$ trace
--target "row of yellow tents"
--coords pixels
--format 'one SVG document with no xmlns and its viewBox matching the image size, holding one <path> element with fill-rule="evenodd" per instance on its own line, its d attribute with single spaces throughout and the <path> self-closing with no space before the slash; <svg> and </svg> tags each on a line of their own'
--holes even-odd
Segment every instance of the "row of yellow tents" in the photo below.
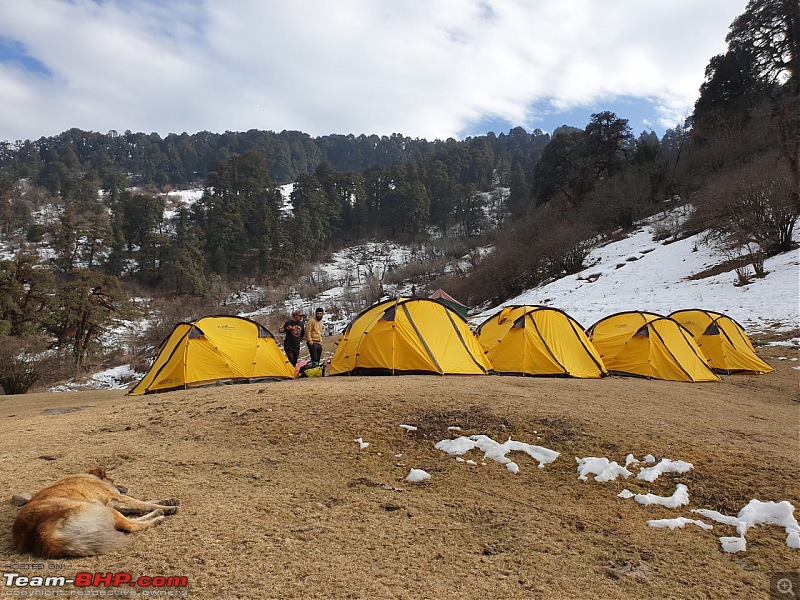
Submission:
<svg viewBox="0 0 800 600">
<path fill-rule="evenodd" d="M 561 310 L 551 307 L 523 305 L 505 307 L 481 323 L 473 335 L 467 323 L 440 304 L 431 300 L 399 298 L 374 305 L 355 318 L 342 335 L 331 363 L 331 374 L 388 374 L 409 373 L 476 374 L 492 371 L 502 374 L 596 378 L 612 373 L 678 381 L 711 381 L 719 379 L 714 371 L 728 373 L 739 372 L 766 373 L 773 369 L 758 357 L 742 327 L 727 315 L 703 310 L 683 310 L 666 317 L 653 313 L 637 311 L 622 312 L 603 318 L 585 331 L 574 319 Z"/>
<path fill-rule="evenodd" d="M 346 328 L 339 340 L 329 368 L 330 375 L 404 374 L 504 374 L 598 378 L 611 373 L 659 379 L 697 382 L 718 380 L 716 373 L 764 373 L 774 370 L 758 356 L 742 327 L 727 315 L 699 309 L 678 311 L 668 316 L 639 311 L 622 312 L 603 318 L 585 331 L 574 319 L 559 309 L 542 306 L 507 306 L 483 321 L 474 333 L 463 316 L 442 302 L 426 298 L 396 298 L 377 303 L 360 313 Z M 222 382 L 244 382 L 294 378 L 294 370 L 271 333 L 261 325 L 244 317 L 214 316 L 179 324 L 162 344 L 152 368 L 129 394 L 143 394 Z"/>
</svg>

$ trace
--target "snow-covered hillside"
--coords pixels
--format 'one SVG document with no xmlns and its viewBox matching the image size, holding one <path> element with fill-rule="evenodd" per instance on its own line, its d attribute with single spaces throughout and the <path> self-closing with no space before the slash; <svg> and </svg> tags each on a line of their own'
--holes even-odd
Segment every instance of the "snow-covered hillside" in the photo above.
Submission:
<svg viewBox="0 0 800 600">
<path fill-rule="evenodd" d="M 646 219 L 629 237 L 594 249 L 585 262 L 591 266 L 579 273 L 527 291 L 502 305 L 527 304 L 552 306 L 565 311 L 587 328 L 600 319 L 613 313 L 630 310 L 644 310 L 665 315 L 680 309 L 699 308 L 725 313 L 741 323 L 749 333 L 793 331 L 800 327 L 800 251 L 796 250 L 769 259 L 765 262 L 766 278 L 753 280 L 748 285 L 736 286 L 737 277 L 733 270 L 701 279 L 689 279 L 723 262 L 723 258 L 701 242 L 700 235 L 669 243 L 653 241 L 660 222 L 675 217 L 673 212 Z M 477 323 L 496 311 L 497 306 L 476 315 L 473 321 Z M 800 236 L 800 226 L 795 229 L 795 239 Z"/>
</svg>

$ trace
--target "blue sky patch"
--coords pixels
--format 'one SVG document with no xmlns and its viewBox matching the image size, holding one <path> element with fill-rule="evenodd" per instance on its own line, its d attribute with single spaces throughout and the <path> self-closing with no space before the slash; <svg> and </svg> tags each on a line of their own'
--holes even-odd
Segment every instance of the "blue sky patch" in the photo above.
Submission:
<svg viewBox="0 0 800 600">
<path fill-rule="evenodd" d="M 41 75 L 52 76 L 52 73 L 45 64 L 29 54 L 24 46 L 18 42 L 4 37 L 0 37 L 0 62 L 18 67 L 28 72 L 35 73 Z"/>
<path fill-rule="evenodd" d="M 563 125 L 584 129 L 589 124 L 592 114 L 608 111 L 615 113 L 618 118 L 627 119 L 634 137 L 645 131 L 653 131 L 661 138 L 667 128 L 660 124 L 656 103 L 649 98 L 620 97 L 590 105 L 583 105 L 564 110 L 554 109 L 547 100 L 530 106 L 530 114 L 535 115 L 525 129 L 530 132 L 537 128 L 549 133 Z M 508 133 L 515 125 L 505 120 L 494 117 L 486 117 L 467 127 L 463 133 L 464 136 L 480 136 L 492 131 L 496 134 Z M 680 124 L 676 122 L 670 129 Z"/>
</svg>

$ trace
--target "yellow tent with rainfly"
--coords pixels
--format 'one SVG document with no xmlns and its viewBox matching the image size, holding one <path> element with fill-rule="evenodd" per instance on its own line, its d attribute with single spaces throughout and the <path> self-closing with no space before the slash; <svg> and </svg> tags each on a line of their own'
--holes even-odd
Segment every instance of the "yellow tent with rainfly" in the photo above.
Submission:
<svg viewBox="0 0 800 600">
<path fill-rule="evenodd" d="M 736 321 L 724 314 L 700 309 L 688 309 L 674 312 L 668 315 L 689 330 L 701 350 L 708 359 L 712 369 L 727 374 L 741 372 L 760 374 L 771 372 L 773 368 L 757 356 L 752 343 L 741 326 Z"/>
<path fill-rule="evenodd" d="M 152 367 L 137 385 L 129 391 L 130 395 L 146 394 L 220 383 L 245 383 L 273 379 L 294 379 L 294 370 L 273 336 L 265 327 L 247 318 L 235 316 L 207 316 L 188 323 L 179 323 L 162 344 Z"/>
<path fill-rule="evenodd" d="M 510 374 L 540 376 L 565 376 L 581 378 L 598 378 L 608 374 L 597 351 L 586 336 L 581 326 L 570 316 L 558 309 L 544 306 L 515 305 L 506 307 L 484 321 L 477 330 L 478 337 L 485 350 L 495 372 L 502 374 Z"/>
<path fill-rule="evenodd" d="M 330 375 L 465 374 L 485 374 L 492 369 L 477 338 L 464 318 L 447 306 L 429 298 L 398 298 L 380 302 L 362 311 L 347 327 L 340 338 L 330 365 Z"/>
<path fill-rule="evenodd" d="M 631 311 L 614 314 L 600 320 L 587 330 L 587 335 L 599 353 L 607 369 L 612 373 L 657 379 L 695 382 L 714 381 L 719 379 L 712 371 L 706 358 L 695 342 L 690 332 L 673 319 L 648 312 Z"/>
</svg>

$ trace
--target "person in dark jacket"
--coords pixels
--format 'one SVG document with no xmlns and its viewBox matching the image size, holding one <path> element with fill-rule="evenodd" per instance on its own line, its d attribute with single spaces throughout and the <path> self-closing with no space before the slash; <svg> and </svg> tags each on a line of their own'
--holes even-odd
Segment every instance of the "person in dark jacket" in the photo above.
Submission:
<svg viewBox="0 0 800 600">
<path fill-rule="evenodd" d="M 280 333 L 285 333 L 284 344 L 284 350 L 290 363 L 294 366 L 297 364 L 301 347 L 301 343 L 305 334 L 305 329 L 303 321 L 304 313 L 299 309 L 294 309 L 291 319 L 286 321 L 279 330 Z"/>
</svg>

